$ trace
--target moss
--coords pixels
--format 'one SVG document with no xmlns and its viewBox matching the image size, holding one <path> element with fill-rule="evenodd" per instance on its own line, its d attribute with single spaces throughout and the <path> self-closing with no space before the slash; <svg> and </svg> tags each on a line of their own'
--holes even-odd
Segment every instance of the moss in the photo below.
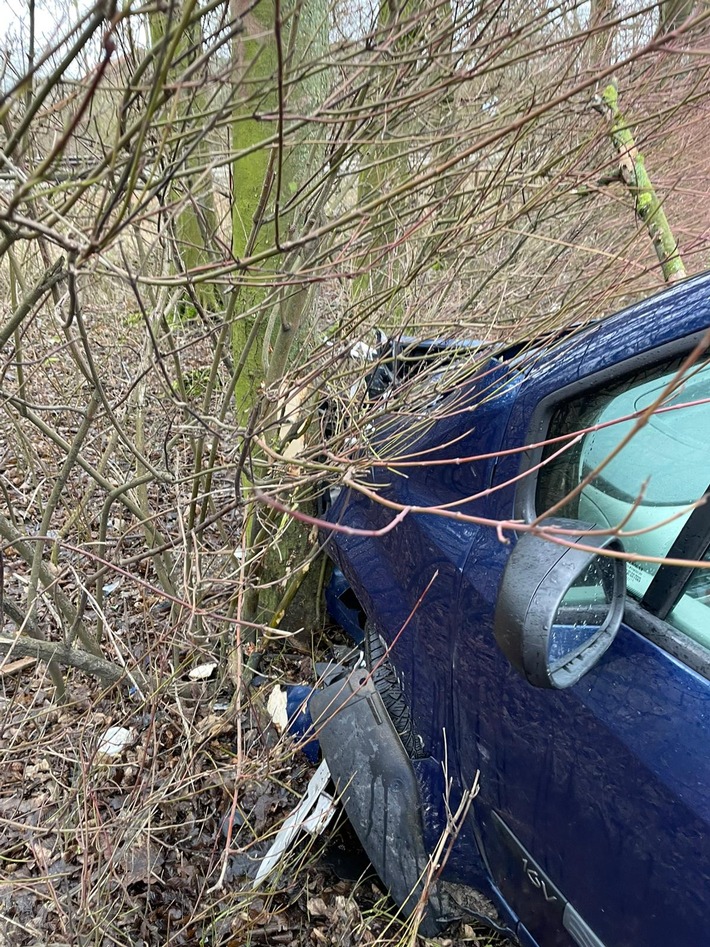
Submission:
<svg viewBox="0 0 710 947">
<path fill-rule="evenodd" d="M 619 159 L 622 176 L 634 198 L 636 212 L 647 228 L 666 281 L 684 278 L 686 274 L 670 225 L 647 172 L 643 155 L 638 152 L 632 132 L 619 109 L 617 87 L 610 83 L 602 92 L 602 100 L 609 110 L 612 122 L 611 131 L 612 142 L 619 155 Z"/>
<path fill-rule="evenodd" d="M 276 245 L 275 202 L 279 193 L 279 233 L 284 236 L 301 222 L 289 203 L 316 168 L 323 166 L 323 146 L 306 142 L 307 129 L 292 135 L 287 126 L 281 164 L 267 141 L 278 133 L 277 120 L 263 117 L 278 113 L 277 62 L 272 3 L 261 0 L 249 10 L 248 35 L 237 39 L 238 101 L 232 120 L 233 177 L 232 212 L 232 250 L 237 261 Z M 235 390 L 236 409 L 241 427 L 247 427 L 255 407 L 261 410 L 260 426 L 269 421 L 265 416 L 275 405 L 258 404 L 265 385 L 274 385 L 285 375 L 301 327 L 309 318 L 309 296 L 307 286 L 297 285 L 293 290 L 275 290 L 269 274 L 278 266 L 293 273 L 301 265 L 298 258 L 281 259 L 275 254 L 272 261 L 257 271 L 245 271 L 237 285 L 232 341 L 235 363 L 243 365 Z M 283 523 L 266 516 L 248 521 L 249 544 L 260 548 L 258 575 L 245 593 L 242 612 L 247 619 L 292 630 L 305 626 L 310 633 L 319 569 L 303 569 L 303 562 L 314 542 L 305 525 L 287 517 Z M 310 61 L 323 56 L 327 47 L 327 17 L 321 3 L 314 2 L 299 8 L 297 42 L 289 43 L 289 9 L 282 3 L 282 37 L 284 60 L 297 76 L 303 72 L 302 57 Z M 316 69 L 313 75 L 291 87 L 285 77 L 288 111 L 308 115 L 325 98 L 322 73 Z M 250 470 L 258 477 L 260 465 L 268 465 L 262 454 L 253 451 Z"/>
<path fill-rule="evenodd" d="M 603 102 L 615 113 L 618 111 L 618 89 L 614 83 L 610 83 L 603 89 L 601 96 Z"/>
<path fill-rule="evenodd" d="M 188 171 L 195 171 L 183 179 L 172 181 L 169 193 L 170 202 L 178 209 L 173 222 L 173 236 L 183 271 L 195 274 L 216 262 L 218 258 L 212 247 L 218 229 L 211 174 L 202 170 L 210 164 L 209 140 L 203 137 L 191 146 L 190 154 L 184 159 Z M 170 40 L 171 48 L 170 61 L 181 63 L 176 67 L 161 66 L 164 82 L 174 82 L 179 90 L 181 74 L 184 68 L 200 54 L 202 45 L 201 25 L 199 21 L 189 22 L 195 11 L 196 0 L 185 0 L 179 12 L 178 34 Z M 185 92 L 179 91 L 172 99 L 171 119 L 179 129 L 183 126 L 183 119 L 188 113 L 199 114 L 206 100 L 203 93 L 189 89 Z M 220 290 L 216 283 L 206 280 L 194 284 L 193 290 L 200 305 L 208 312 L 216 312 L 224 307 Z M 157 46 L 165 37 L 169 22 L 165 13 L 155 13 L 150 16 L 150 33 L 153 44 Z M 189 143 L 183 142 L 176 146 L 177 150 L 184 149 Z M 172 159 L 180 155 L 167 155 Z"/>
<path fill-rule="evenodd" d="M 275 114 L 278 102 L 274 79 L 277 67 L 277 52 L 274 38 L 272 5 L 262 0 L 251 9 L 250 18 L 252 36 L 239 39 L 238 57 L 240 61 L 238 94 L 243 103 L 235 113 L 232 125 L 232 149 L 236 156 L 233 165 L 232 216 L 232 252 L 237 260 L 270 246 L 274 239 L 273 225 L 258 220 L 264 216 L 263 197 L 270 159 L 270 148 L 259 145 L 276 132 L 276 122 L 260 119 L 262 113 Z M 235 402 L 240 423 L 246 425 L 259 386 L 263 379 L 264 371 L 261 356 L 266 320 L 264 310 L 266 291 L 253 283 L 258 274 L 246 273 L 237 288 L 238 300 L 232 332 L 232 345 L 235 361 L 244 358 L 244 366 L 235 391 Z"/>
</svg>

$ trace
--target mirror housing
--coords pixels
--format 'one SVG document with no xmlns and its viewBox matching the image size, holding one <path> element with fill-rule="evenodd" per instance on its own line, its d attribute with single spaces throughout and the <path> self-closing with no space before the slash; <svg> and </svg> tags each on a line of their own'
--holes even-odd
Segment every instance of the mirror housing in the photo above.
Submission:
<svg viewBox="0 0 710 947">
<path fill-rule="evenodd" d="M 625 564 L 623 560 L 603 555 L 604 550 L 622 550 L 622 545 L 616 537 L 589 534 L 567 537 L 572 545 L 561 545 L 534 533 L 526 533 L 519 538 L 506 566 L 498 593 L 494 626 L 497 643 L 510 662 L 533 686 L 560 689 L 572 686 L 597 662 L 612 643 L 622 620 L 625 600 Z M 593 530 L 594 526 L 573 520 L 549 519 L 543 524 L 578 531 Z M 599 551 L 577 548 L 577 542 Z"/>
</svg>

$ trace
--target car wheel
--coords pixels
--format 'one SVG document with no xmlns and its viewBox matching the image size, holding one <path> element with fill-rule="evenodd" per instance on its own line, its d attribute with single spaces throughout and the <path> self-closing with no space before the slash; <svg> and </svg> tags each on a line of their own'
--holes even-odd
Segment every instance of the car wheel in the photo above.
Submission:
<svg viewBox="0 0 710 947">
<path fill-rule="evenodd" d="M 387 646 L 371 622 L 366 622 L 364 638 L 366 663 L 378 692 L 407 753 L 413 759 L 421 758 L 424 754 L 422 740 L 415 731 L 410 708 L 406 700 L 399 680 L 388 654 Z"/>
</svg>

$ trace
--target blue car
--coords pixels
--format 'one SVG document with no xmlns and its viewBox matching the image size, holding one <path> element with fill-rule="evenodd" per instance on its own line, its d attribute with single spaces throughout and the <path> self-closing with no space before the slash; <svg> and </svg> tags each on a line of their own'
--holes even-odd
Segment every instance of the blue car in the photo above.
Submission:
<svg viewBox="0 0 710 947">
<path fill-rule="evenodd" d="M 703 501 L 710 483 L 710 274 L 687 281 L 623 312 L 551 343 L 493 353 L 482 363 L 480 350 L 470 351 L 478 371 L 465 378 L 466 353 L 452 349 L 453 375 L 461 379 L 446 389 L 447 371 L 439 377 L 429 423 L 384 410 L 368 437 L 369 474 L 337 495 L 327 511 L 327 546 L 336 568 L 330 591 L 330 611 L 362 641 L 363 658 L 333 672 L 309 701 L 322 752 L 359 838 L 395 901 L 431 935 L 456 918 L 478 917 L 530 947 L 697 947 L 710 944 L 710 568 L 710 504 Z M 399 377 L 394 357 L 370 378 L 378 394 Z M 420 347 L 407 362 L 427 361 L 436 346 Z"/>
</svg>

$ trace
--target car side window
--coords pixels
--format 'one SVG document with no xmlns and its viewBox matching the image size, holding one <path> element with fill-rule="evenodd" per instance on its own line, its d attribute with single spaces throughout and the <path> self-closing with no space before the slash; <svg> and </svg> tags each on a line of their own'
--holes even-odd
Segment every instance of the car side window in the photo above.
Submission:
<svg viewBox="0 0 710 947">
<path fill-rule="evenodd" d="M 688 582 L 684 587 L 680 597 L 666 619 L 672 625 L 692 639 L 710 650 L 710 568 L 696 568 L 691 574 Z M 705 554 L 705 561 L 710 564 L 710 550 Z"/>
<path fill-rule="evenodd" d="M 680 362 L 637 373 L 621 382 L 587 392 L 560 405 L 553 411 L 543 462 L 537 481 L 536 508 L 539 515 L 562 502 L 556 513 L 604 528 L 622 530 L 624 548 L 640 557 L 627 565 L 628 594 L 641 602 L 661 565 L 651 559 L 665 557 L 678 539 L 696 504 L 706 493 L 710 479 L 710 362 L 690 369 L 681 380 L 677 378 Z M 698 568 L 665 620 L 693 639 L 710 648 L 710 570 Z M 639 416 L 653 406 L 653 412 L 644 425 L 635 431 Z"/>
</svg>

